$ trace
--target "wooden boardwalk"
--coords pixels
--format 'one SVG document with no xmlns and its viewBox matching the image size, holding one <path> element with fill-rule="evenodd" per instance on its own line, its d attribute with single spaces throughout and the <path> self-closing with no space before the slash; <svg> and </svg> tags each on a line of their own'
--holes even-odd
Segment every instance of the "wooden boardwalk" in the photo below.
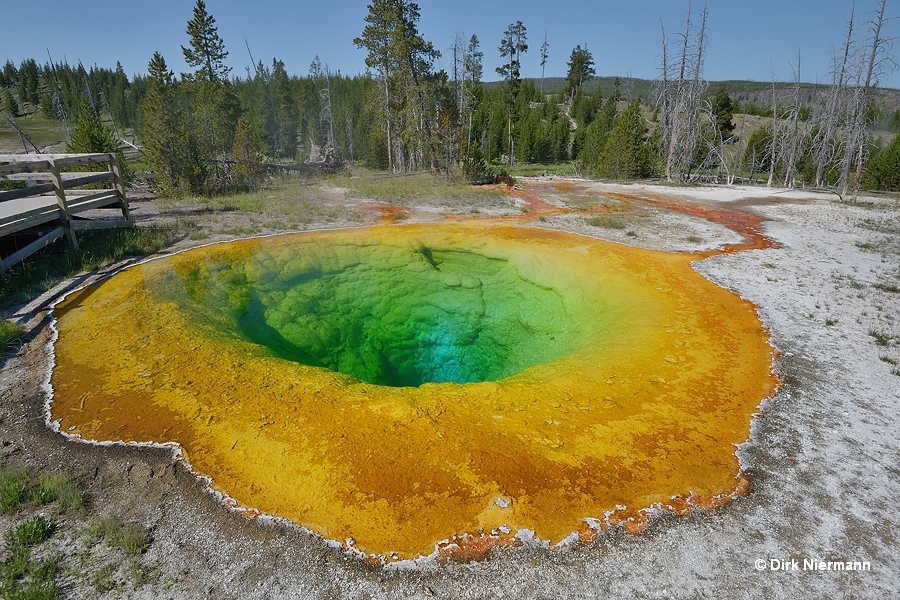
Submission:
<svg viewBox="0 0 900 600">
<path fill-rule="evenodd" d="M 0 192 L 0 238 L 13 235 L 25 238 L 37 238 L 0 260 L 0 268 L 4 271 L 55 240 L 65 236 L 74 248 L 78 247 L 76 231 L 96 228 L 132 226 L 120 165 L 115 154 L 97 153 L 93 154 L 54 154 L 0 155 L 0 180 L 28 181 L 28 187 Z M 94 220 L 78 217 L 78 213 L 101 208 L 121 209 L 122 219 L 112 220 Z M 66 167 L 94 165 L 105 170 L 62 172 Z M 83 189 L 86 185 L 110 181 L 107 189 Z"/>
</svg>

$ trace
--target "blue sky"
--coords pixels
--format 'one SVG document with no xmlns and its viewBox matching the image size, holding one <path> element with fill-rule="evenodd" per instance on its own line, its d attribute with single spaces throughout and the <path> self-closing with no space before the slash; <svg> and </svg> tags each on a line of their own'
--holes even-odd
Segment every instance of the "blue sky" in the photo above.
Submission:
<svg viewBox="0 0 900 600">
<path fill-rule="evenodd" d="M 656 78 L 660 53 L 660 22 L 671 37 L 681 30 L 687 12 L 688 0 L 549 0 L 527 2 L 503 0 L 420 1 L 422 34 L 443 52 L 442 66 L 449 68 L 454 33 L 478 34 L 485 57 L 485 79 L 496 79 L 494 69 L 499 63 L 498 44 L 507 25 L 520 19 L 528 29 L 529 52 L 523 57 L 523 76 L 540 77 L 539 49 L 546 30 L 550 51 L 546 76 L 565 76 L 567 58 L 576 44 L 587 45 L 594 57 L 598 75 L 629 75 L 642 78 Z M 186 23 L 191 18 L 194 0 L 158 0 L 151 2 L 128 0 L 90 9 L 70 0 L 41 0 L 39 23 L 34 12 L 19 24 L 15 15 L 4 9 L 0 61 L 10 59 L 17 64 L 27 56 L 46 63 L 48 49 L 56 61 L 113 67 L 119 59 L 128 74 L 143 73 L 154 51 L 160 51 L 176 74 L 186 70 L 180 46 L 187 44 Z M 826 81 L 831 54 L 844 38 L 852 0 L 709 0 L 709 52 L 704 75 L 711 80 L 733 79 L 770 80 L 773 72 L 778 80 L 791 80 L 799 51 L 801 55 L 801 73 L 803 81 Z M 333 69 L 350 75 L 365 71 L 364 51 L 355 48 L 351 41 L 362 32 L 368 4 L 367 0 L 274 1 L 207 0 L 208 11 L 213 15 L 230 54 L 227 63 L 241 76 L 251 64 L 245 43 L 245 36 L 255 59 L 270 63 L 274 56 L 284 61 L 290 74 L 304 75 L 316 54 Z M 877 0 L 857 0 L 857 16 L 859 20 L 877 9 Z M 880 82 L 883 87 L 900 87 L 900 75 L 888 73 Z M 900 26 L 892 21 L 887 34 L 900 36 Z M 703 1 L 693 0 L 695 18 Z M 889 3 L 889 11 L 897 12 L 897 3 Z"/>
</svg>

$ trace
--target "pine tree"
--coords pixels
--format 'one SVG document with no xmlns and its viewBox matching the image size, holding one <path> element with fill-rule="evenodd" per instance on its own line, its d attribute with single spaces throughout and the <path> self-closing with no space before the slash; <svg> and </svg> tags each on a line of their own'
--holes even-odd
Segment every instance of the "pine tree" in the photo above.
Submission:
<svg viewBox="0 0 900 600">
<path fill-rule="evenodd" d="M 14 64 L 11 60 L 7 60 L 0 74 L 0 86 L 4 87 L 8 86 L 15 85 L 18 80 L 18 71 Z"/>
<path fill-rule="evenodd" d="M 717 131 L 722 140 L 728 139 L 736 127 L 732 120 L 734 107 L 726 86 L 723 82 L 718 88 L 712 100 L 712 108 L 715 119 Z"/>
<path fill-rule="evenodd" d="M 521 54 L 527 52 L 527 29 L 521 21 L 510 24 L 504 34 L 498 49 L 505 62 L 494 70 L 505 80 L 510 87 L 517 91 L 518 87 L 521 82 L 520 74 L 521 66 Z"/>
<path fill-rule="evenodd" d="M 296 153 L 298 126 L 297 109 L 290 85 L 290 81 L 286 72 L 284 63 L 273 58 L 271 75 L 268 84 L 268 104 L 270 108 L 270 114 L 267 124 L 267 131 L 270 137 L 272 150 L 276 157 L 285 157 L 293 159 Z"/>
<path fill-rule="evenodd" d="M 549 56 L 549 45 L 547 39 L 547 32 L 545 28 L 545 33 L 543 42 L 540 48 L 540 59 L 541 57 L 540 65 L 542 70 L 541 73 L 541 82 L 540 93 L 543 101 L 543 88 L 545 69 Z"/>
<path fill-rule="evenodd" d="M 155 52 L 149 64 L 149 71 L 147 93 L 141 105 L 143 128 L 143 147 L 145 159 L 150 166 L 153 177 L 152 186 L 163 195 L 172 195 L 182 193 L 199 192 L 205 177 L 205 165 L 198 160 L 192 139 L 183 123 L 180 107 L 175 94 L 174 75 L 159 52 Z"/>
<path fill-rule="evenodd" d="M 196 81 L 214 82 L 227 80 L 231 68 L 224 65 L 224 61 L 228 54 L 224 46 L 224 42 L 219 36 L 215 25 L 216 21 L 214 17 L 207 13 L 205 2 L 201 0 L 197 0 L 193 10 L 193 18 L 188 22 L 187 33 L 190 37 L 190 48 L 182 47 L 184 58 L 188 65 L 198 69 L 192 74 L 184 74 L 185 79 Z"/>
<path fill-rule="evenodd" d="M 886 191 L 900 191 L 900 134 L 893 139 L 889 146 L 870 160 L 863 175 L 863 182 L 867 188 Z"/>
<path fill-rule="evenodd" d="M 234 134 L 233 157 L 234 162 L 233 173 L 236 184 L 240 186 L 251 184 L 260 173 L 259 163 L 261 159 L 260 153 L 261 143 L 249 120 L 245 117 L 240 117 L 237 123 Z"/>
<path fill-rule="evenodd" d="M 566 78 L 566 88 L 565 92 L 571 103 L 577 93 L 587 81 L 596 75 L 593 58 L 586 44 L 583 50 L 579 44 L 572 52 L 568 64 L 568 70 Z"/>
<path fill-rule="evenodd" d="M 640 111 L 640 101 L 632 100 L 624 111 L 616 117 L 607 139 L 600 163 L 600 173 L 605 176 L 620 179 L 631 179 L 649 176 L 652 170 L 652 151 L 647 138 L 647 127 Z"/>
<path fill-rule="evenodd" d="M 498 49 L 504 62 L 494 70 L 506 81 L 505 91 L 508 114 L 507 121 L 507 158 L 508 164 L 512 165 L 514 156 L 514 135 L 513 108 L 518 100 L 521 83 L 520 71 L 521 67 L 521 54 L 527 52 L 527 31 L 521 20 L 510 24 L 504 34 Z"/>
<path fill-rule="evenodd" d="M 82 100 L 78 106 L 76 119 L 73 126 L 71 140 L 67 145 L 67 153 L 81 153 L 104 152 L 115 153 L 120 150 L 118 141 L 115 137 L 110 127 L 104 123 L 97 112 L 91 108 L 86 100 Z"/>
<path fill-rule="evenodd" d="M 4 108 L 7 113 L 13 118 L 20 116 L 20 107 L 18 103 L 11 93 L 8 88 L 4 93 Z"/>
<path fill-rule="evenodd" d="M 448 106 L 441 101 L 442 93 L 441 86 L 446 84 L 446 74 L 435 74 L 433 68 L 434 61 L 441 56 L 432 43 L 424 40 L 417 28 L 420 14 L 418 5 L 406 0 L 374 0 L 370 5 L 363 34 L 354 40 L 355 45 L 368 51 L 366 65 L 376 70 L 381 90 L 380 106 L 386 138 L 388 165 L 391 170 L 414 170 L 427 161 L 433 167 L 438 156 L 434 134 L 442 120 L 442 112 Z"/>
</svg>

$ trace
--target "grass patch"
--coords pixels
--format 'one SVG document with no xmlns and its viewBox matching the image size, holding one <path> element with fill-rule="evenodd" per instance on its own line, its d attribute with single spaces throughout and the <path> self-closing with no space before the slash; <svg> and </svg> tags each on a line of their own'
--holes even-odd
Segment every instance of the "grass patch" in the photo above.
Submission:
<svg viewBox="0 0 900 600">
<path fill-rule="evenodd" d="M 687 241 L 691 243 L 699 244 L 703 242 L 703 238 L 693 235 L 688 237 L 687 236 Z"/>
<path fill-rule="evenodd" d="M 85 502 L 85 494 L 72 477 L 64 474 L 55 474 L 51 475 L 42 475 L 39 479 L 38 489 L 34 492 L 34 499 L 41 504 L 47 504 L 58 501 L 57 510 L 59 514 L 77 510 L 83 507 Z"/>
<path fill-rule="evenodd" d="M 22 546 L 29 547 L 40 543 L 48 539 L 52 534 L 55 528 L 54 523 L 42 515 L 38 515 L 20 524 L 13 529 L 7 532 L 6 540 L 8 547 L 17 546 Z"/>
<path fill-rule="evenodd" d="M 178 216 L 177 221 L 189 220 L 188 238 L 195 240 L 206 239 L 211 233 L 229 233 L 216 228 L 219 221 L 225 221 L 228 213 L 266 217 L 265 222 L 278 222 L 281 229 L 286 222 L 299 222 L 310 223 L 316 221 L 332 222 L 342 220 L 358 222 L 364 218 L 360 211 L 341 205 L 342 197 L 336 192 L 297 178 L 285 178 L 275 182 L 271 187 L 259 191 L 209 198 L 158 198 L 155 202 L 163 214 Z M 186 213 L 196 213 L 198 208 L 204 213 L 202 228 L 193 219 L 182 216 Z M 344 181 L 351 178 L 343 177 L 335 181 Z M 244 235 L 241 233 L 231 233 L 231 235 Z M 234 228 L 233 222 L 229 227 Z"/>
<path fill-rule="evenodd" d="M 125 524 L 111 540 L 111 545 L 124 551 L 131 556 L 135 556 L 143 553 L 149 546 L 150 540 L 149 535 L 144 527 L 134 524 Z"/>
<path fill-rule="evenodd" d="M 13 468 L 0 470 L 0 513 L 15 511 L 27 505 L 45 505 L 57 502 L 56 510 L 57 514 L 61 514 L 82 508 L 86 500 L 85 494 L 73 477 L 65 474 L 51 474 L 41 475 L 36 481 L 25 471 Z"/>
<path fill-rule="evenodd" d="M 60 145 L 59 151 L 66 151 L 60 147 L 65 143 L 66 135 L 63 125 L 59 121 L 45 117 L 38 107 L 20 102 L 23 111 L 27 111 L 30 115 L 17 117 L 15 121 L 20 128 L 27 133 L 33 142 L 39 146 L 54 144 Z M 7 126 L 4 119 L 3 125 L 0 129 L 0 148 L 17 152 L 21 152 L 23 147 L 18 135 L 12 128 Z"/>
<path fill-rule="evenodd" d="M 31 561 L 28 549 L 20 545 L 14 550 L 12 559 L 8 562 L 0 564 L 0 598 L 14 600 L 54 600 L 61 597 L 61 593 L 54 579 L 60 569 L 62 555 L 57 555 L 48 559 L 39 561 Z"/>
<path fill-rule="evenodd" d="M 148 583 L 158 580 L 159 563 L 147 564 L 143 564 L 139 562 L 131 562 L 128 567 L 128 572 L 131 578 L 133 590 L 136 590 Z"/>
<path fill-rule="evenodd" d="M 875 342 L 880 346 L 884 346 L 885 347 L 889 346 L 893 338 L 893 337 L 885 333 L 880 331 L 873 328 L 868 329 L 868 335 L 874 338 Z"/>
<path fill-rule="evenodd" d="M 638 237 L 638 235 L 635 231 L 631 230 L 626 233 L 626 235 L 629 237 L 634 238 Z"/>
<path fill-rule="evenodd" d="M 4 319 L 0 319 L 0 355 L 14 343 L 17 340 L 22 336 L 25 330 L 24 327 L 18 324 Z"/>
<path fill-rule="evenodd" d="M 113 590 L 116 586 L 113 576 L 116 568 L 112 565 L 104 565 L 94 574 L 93 583 L 96 590 L 99 594 L 104 594 Z"/>
<path fill-rule="evenodd" d="M 55 580 L 61 570 L 64 555 L 59 553 L 36 560 L 31 559 L 31 549 L 49 539 L 56 532 L 56 524 L 46 516 L 40 514 L 32 516 L 6 531 L 4 537 L 6 556 L 0 563 L 0 598 L 15 600 L 53 600 L 61 597 L 61 592 Z M 67 504 L 78 504 L 84 501 L 84 495 L 75 483 L 73 478 L 63 475 L 46 475 L 36 478 L 23 469 L 5 468 L 0 471 L 0 488 L 6 510 L 34 507 L 56 501 L 61 506 Z"/>
<path fill-rule="evenodd" d="M 418 198 L 438 198 L 450 200 L 466 198 L 500 199 L 504 194 L 497 189 L 469 185 L 460 174 L 449 177 L 429 173 L 397 176 L 362 170 L 357 170 L 355 176 L 341 175 L 332 176 L 324 180 L 329 184 L 351 190 L 355 195 L 384 201 L 403 200 Z"/>
<path fill-rule="evenodd" d="M 133 556 L 143 553 L 149 545 L 150 539 L 146 529 L 136 524 L 126 524 L 112 514 L 105 514 L 98 520 L 89 525 L 86 532 L 89 538 L 96 540 L 102 539 L 109 547 L 120 549 Z"/>
<path fill-rule="evenodd" d="M 265 197 L 263 192 L 252 192 L 248 193 L 243 193 L 231 196 L 217 197 L 202 200 L 202 203 L 207 210 L 215 211 L 238 212 L 250 212 L 263 213 L 265 205 Z"/>
<path fill-rule="evenodd" d="M 561 176 L 575 176 L 576 174 L 574 167 L 571 162 L 559 162 L 561 163 L 537 164 L 525 164 L 503 165 L 502 169 L 506 170 L 508 174 L 514 177 L 528 177 L 548 175 Z"/>
<path fill-rule="evenodd" d="M 867 218 L 862 220 L 857 224 L 861 227 L 873 231 L 894 235 L 900 234 L 900 218 L 895 217 L 891 218 L 881 218 L 877 219 L 873 218 Z"/>
<path fill-rule="evenodd" d="M 874 251 L 878 250 L 878 245 L 870 242 L 856 242 L 855 244 L 859 249 L 870 251 Z"/>
<path fill-rule="evenodd" d="M 899 363 L 900 365 L 900 361 L 891 357 L 884 355 L 882 355 L 878 358 L 883 362 L 884 362 L 893 366 L 898 366 Z"/>
<path fill-rule="evenodd" d="M 614 217 L 606 216 L 596 216 L 598 217 L 593 217 L 587 220 L 588 224 L 595 227 L 599 227 L 611 229 L 625 229 L 626 225 L 622 220 Z"/>
<path fill-rule="evenodd" d="M 874 288 L 885 292 L 896 293 L 900 293 L 900 286 L 893 284 L 885 284 L 877 283 L 873 285 Z"/>
<path fill-rule="evenodd" d="M 833 318 L 829 317 L 825 319 L 825 325 L 828 326 L 832 326 L 836 325 L 839 321 L 837 318 Z"/>
<path fill-rule="evenodd" d="M 16 510 L 29 500 L 29 477 L 26 472 L 16 469 L 5 469 L 0 472 L 0 513 L 10 512 Z"/>
<path fill-rule="evenodd" d="M 79 250 L 71 249 L 61 242 L 54 243 L 11 268 L 7 278 L 0 278 L 0 308 L 25 303 L 47 290 L 60 281 L 71 277 L 80 272 L 97 270 L 131 256 L 142 256 L 160 251 L 172 243 L 178 237 L 178 232 L 173 226 L 152 228 L 128 228 L 100 230 L 82 233 L 79 237 Z"/>
<path fill-rule="evenodd" d="M 563 193 L 559 198 L 564 202 L 564 206 L 579 211 L 596 211 L 602 213 L 623 213 L 631 210 L 631 204 L 591 193 L 580 193 L 576 190 Z"/>
</svg>

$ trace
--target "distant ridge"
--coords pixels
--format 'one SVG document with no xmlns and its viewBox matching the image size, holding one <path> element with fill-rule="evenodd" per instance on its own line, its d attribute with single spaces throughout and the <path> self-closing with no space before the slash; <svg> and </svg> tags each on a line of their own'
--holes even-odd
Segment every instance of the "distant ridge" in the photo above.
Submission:
<svg viewBox="0 0 900 600">
<path fill-rule="evenodd" d="M 654 80 L 611 76 L 594 77 L 584 85 L 584 90 L 594 93 L 598 88 L 605 97 L 614 91 L 616 78 L 620 83 L 620 92 L 624 99 L 640 98 L 646 102 L 651 101 L 654 96 Z M 772 83 L 746 80 L 727 80 L 725 81 L 709 81 L 709 93 L 713 94 L 720 84 L 724 83 L 733 99 L 742 104 L 752 103 L 765 107 L 771 105 Z M 900 109 L 900 90 L 887 88 L 879 89 L 874 93 L 879 106 L 885 111 L 890 112 Z M 813 102 L 815 94 L 828 89 L 828 84 L 801 83 L 802 103 L 808 104 Z M 561 92 L 565 87 L 566 80 L 562 77 L 546 77 L 543 81 L 543 91 L 549 94 Z M 794 88 L 794 82 L 775 82 L 775 89 L 780 102 L 790 96 Z M 503 82 L 491 81 L 483 84 L 486 89 L 493 89 Z M 540 88 L 540 78 L 523 78 L 535 84 L 535 88 Z"/>
</svg>

